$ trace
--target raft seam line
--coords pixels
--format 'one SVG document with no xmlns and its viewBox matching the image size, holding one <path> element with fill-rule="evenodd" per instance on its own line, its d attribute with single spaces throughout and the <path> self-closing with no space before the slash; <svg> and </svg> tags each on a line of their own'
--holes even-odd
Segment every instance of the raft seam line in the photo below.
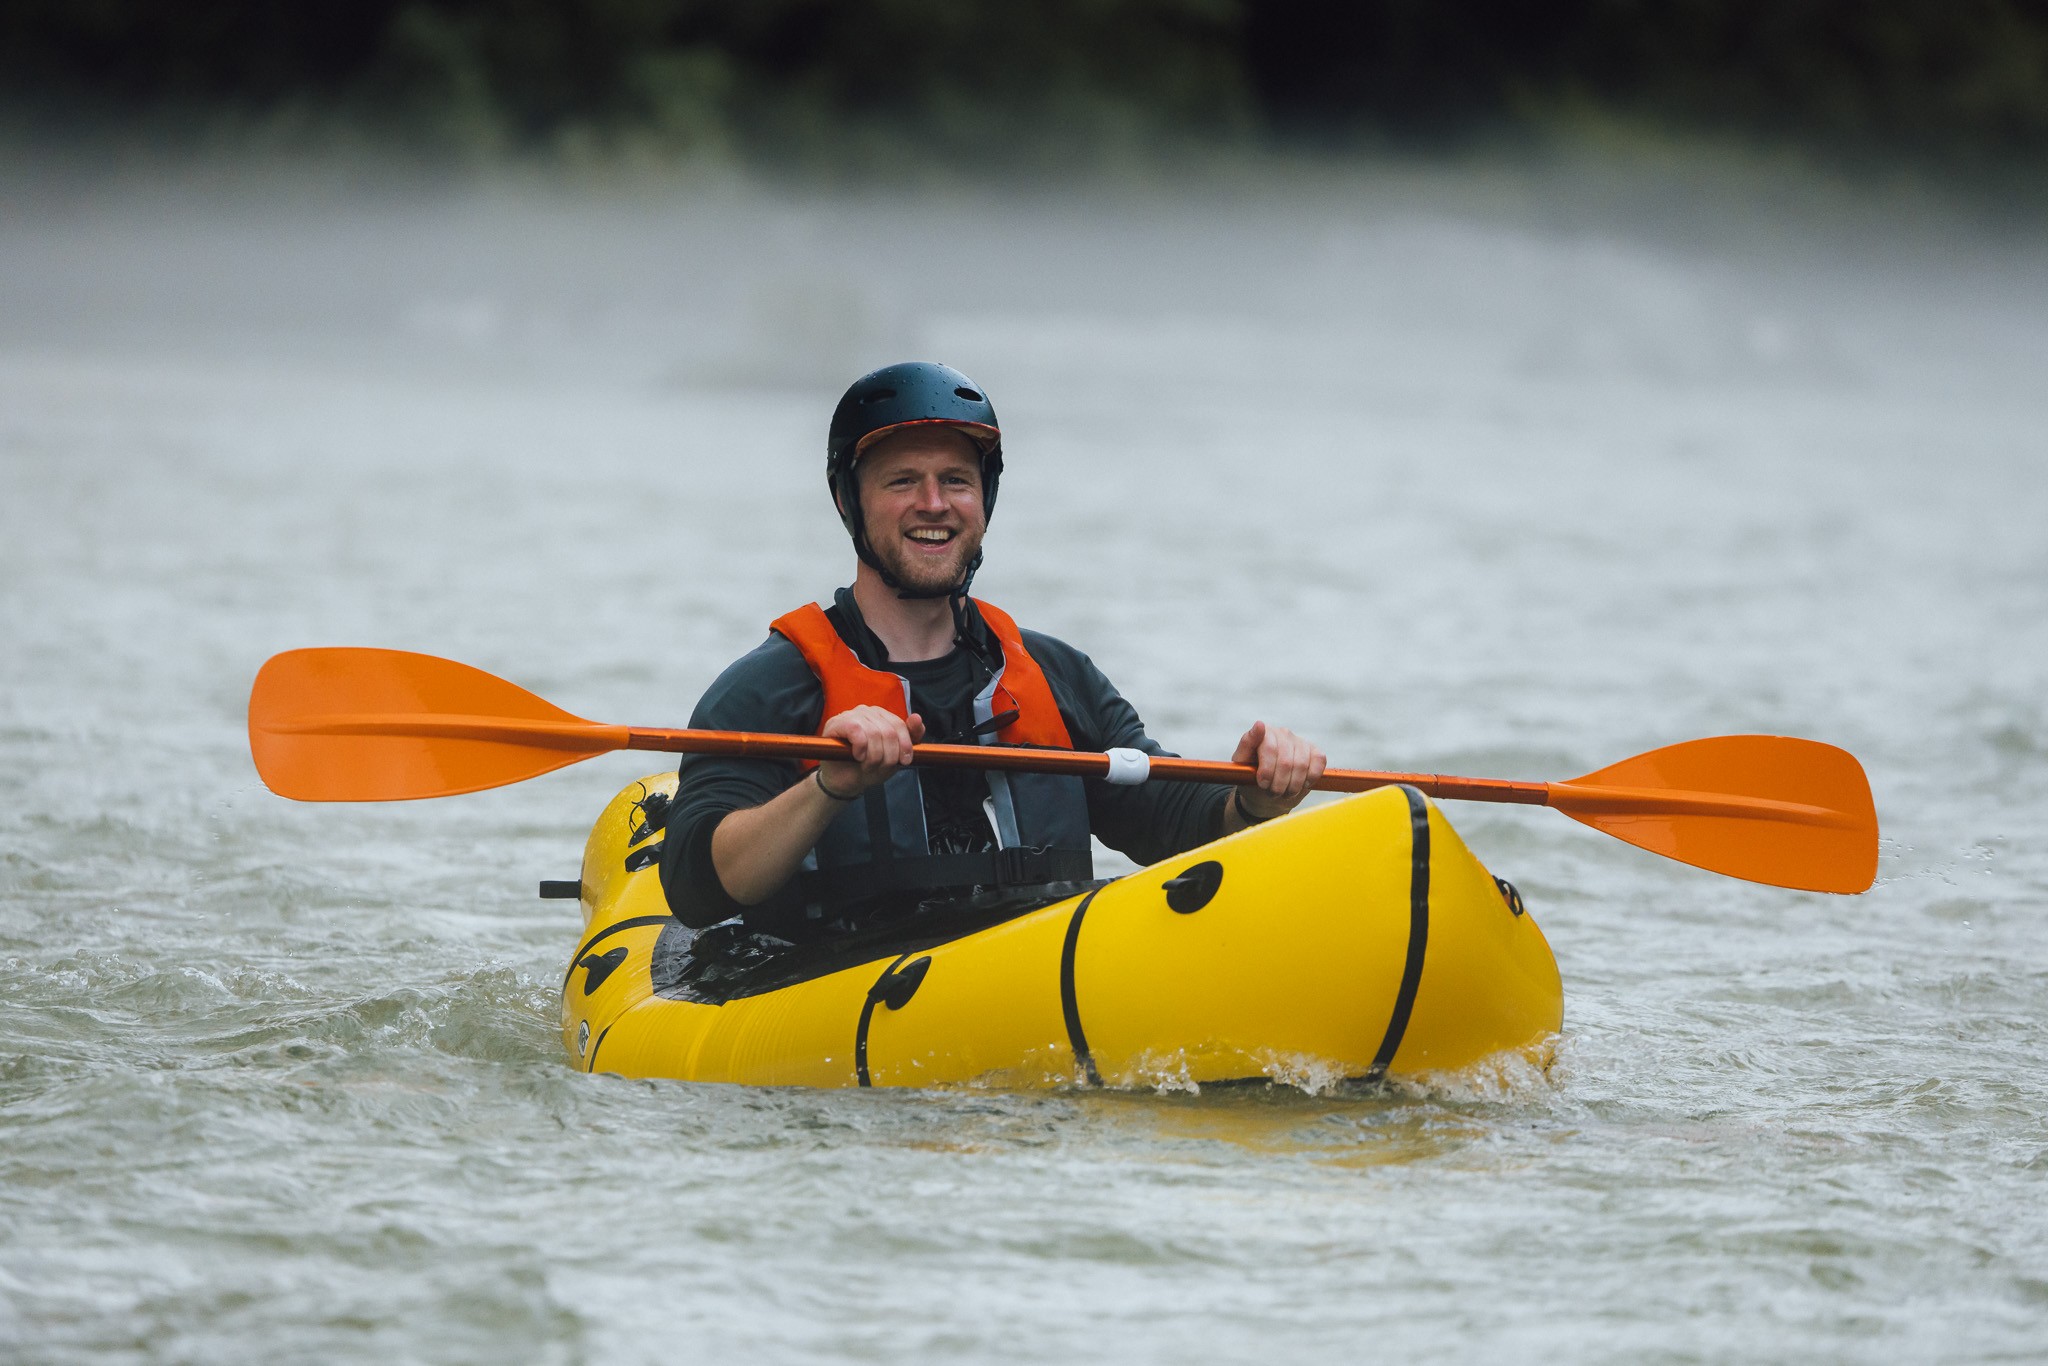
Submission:
<svg viewBox="0 0 2048 1366">
<path fill-rule="evenodd" d="M 1419 790 L 1406 784 L 1400 786 L 1410 808 L 1412 839 L 1410 879 L 1410 931 L 1402 978 L 1383 1040 L 1365 1079 L 1374 1082 L 1384 1079 L 1408 1027 L 1423 971 L 1428 937 L 1431 847 L 1427 804 Z"/>
<path fill-rule="evenodd" d="M 613 1025 L 609 1023 L 599 1034 L 591 1049 L 589 1060 L 586 1066 L 586 1074 L 593 1073 L 598 1054 Z"/>
<path fill-rule="evenodd" d="M 1099 887 L 1083 899 L 1071 917 L 1063 943 L 1060 972 L 1060 988 L 1062 1009 L 1070 1045 L 1087 1084 L 1098 1087 L 1103 1085 L 1084 1032 L 1079 1012 L 1075 976 L 1078 941 L 1083 918 L 1098 893 Z"/>
</svg>

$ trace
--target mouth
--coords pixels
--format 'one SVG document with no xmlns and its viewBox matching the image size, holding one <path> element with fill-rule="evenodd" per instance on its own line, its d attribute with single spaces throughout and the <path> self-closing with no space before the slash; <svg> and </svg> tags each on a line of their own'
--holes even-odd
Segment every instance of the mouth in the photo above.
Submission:
<svg viewBox="0 0 2048 1366">
<path fill-rule="evenodd" d="M 953 540 L 957 538 L 958 532 L 952 529 L 940 527 L 916 527 L 905 532 L 904 536 L 919 552 L 934 555 L 943 553 Z"/>
</svg>

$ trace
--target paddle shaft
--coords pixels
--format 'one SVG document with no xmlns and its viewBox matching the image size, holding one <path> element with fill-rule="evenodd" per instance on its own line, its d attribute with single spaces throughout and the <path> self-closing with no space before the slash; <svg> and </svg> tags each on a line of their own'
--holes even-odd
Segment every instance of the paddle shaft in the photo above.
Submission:
<svg viewBox="0 0 2048 1366">
<path fill-rule="evenodd" d="M 750 758 L 813 761 L 849 761 L 852 753 L 845 742 L 833 739 L 744 732 L 626 728 L 623 748 Z M 1034 772 L 1090 778 L 1106 778 L 1113 761 L 1104 753 L 977 745 L 921 744 L 912 747 L 914 765 Z M 1358 792 L 1389 785 L 1408 784 L 1434 797 L 1541 805 L 1548 803 L 1548 783 L 1331 769 L 1314 785 L 1318 790 Z M 1257 769 L 1253 765 L 1179 758 L 1152 757 L 1148 776 L 1160 780 L 1245 785 L 1257 783 Z"/>
<path fill-rule="evenodd" d="M 568 751 L 583 757 L 622 749 L 794 761 L 852 761 L 851 749 L 843 740 L 769 733 L 629 727 L 579 720 L 560 721 L 446 713 L 315 715 L 272 725 L 275 732 L 299 735 L 408 737 L 517 745 L 532 749 Z M 1311 786 L 1324 791 L 1359 792 L 1392 785 L 1408 785 L 1434 798 L 1556 807 L 1576 816 L 1727 816 L 1823 826 L 1846 825 L 1844 814 L 1830 808 L 1749 795 L 1570 782 L 1520 781 L 1435 774 L 1329 769 Z M 1109 777 L 1114 763 L 1109 753 L 979 745 L 917 744 L 912 751 L 914 765 L 1032 772 L 1100 779 Z M 1255 765 L 1156 756 L 1149 760 L 1147 779 L 1252 786 L 1258 779 Z"/>
<path fill-rule="evenodd" d="M 593 722 L 420 713 L 310 716 L 272 726 L 276 732 L 301 735 L 411 737 L 509 744 L 594 754 L 621 749 L 814 762 L 853 761 L 849 744 L 837 739 L 769 733 L 630 727 Z M 912 748 L 914 765 L 1033 772 L 1089 778 L 1107 778 L 1113 762 L 1107 753 L 982 745 L 918 744 Z M 1441 775 L 1329 769 L 1314 786 L 1318 790 L 1356 792 L 1405 783 L 1439 798 L 1547 805 L 1551 784 Z M 1254 765 L 1155 756 L 1148 761 L 1150 779 L 1244 785 L 1257 783 Z"/>
<path fill-rule="evenodd" d="M 1390 785 L 1408 785 L 1433 798 L 1555 807 L 1566 810 L 1596 810 L 1606 815 L 1689 815 L 1779 819 L 1812 826 L 1844 824 L 1839 813 L 1824 807 L 1752 796 L 1694 791 L 1649 789 L 1571 782 L 1521 781 L 1436 774 L 1328 769 L 1312 786 L 1316 790 L 1356 793 Z M 619 728 L 625 733 L 622 748 L 768 759 L 847 761 L 852 757 L 846 742 L 832 739 L 744 732 Z M 974 745 L 918 744 L 912 750 L 914 765 L 1035 772 L 1101 779 L 1111 772 L 1112 759 L 1105 753 Z M 1258 771 L 1254 765 L 1155 756 L 1149 760 L 1149 779 L 1241 785 L 1256 784 Z"/>
<path fill-rule="evenodd" d="M 288 650 L 265 663 L 251 689 L 248 735 L 257 771 L 275 792 L 300 801 L 389 801 L 447 796 L 505 786 L 602 754 L 628 749 L 798 761 L 851 761 L 845 742 L 813 736 L 630 727 L 586 721 L 509 682 L 455 661 L 401 651 L 355 648 Z M 1545 806 L 1639 848 L 1721 873 L 1771 885 L 1830 892 L 1859 892 L 1873 885 L 1879 832 L 1868 780 L 1854 756 L 1834 746 L 1792 737 L 1738 734 L 1668 744 L 1565 782 L 1532 782 L 1417 773 L 1328 770 L 1314 786 L 1348 793 L 1403 783 L 1436 798 Z M 1245 785 L 1258 781 L 1252 765 L 1043 748 L 932 744 L 913 747 L 913 763 L 959 768 L 1032 771 L 1123 783 L 1163 780 Z"/>
</svg>

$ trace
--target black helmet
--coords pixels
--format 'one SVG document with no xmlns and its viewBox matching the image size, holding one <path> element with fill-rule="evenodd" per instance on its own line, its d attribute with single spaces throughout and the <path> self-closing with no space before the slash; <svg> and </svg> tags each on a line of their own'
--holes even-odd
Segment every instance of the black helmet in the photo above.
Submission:
<svg viewBox="0 0 2048 1366">
<path fill-rule="evenodd" d="M 1001 433 L 993 407 L 977 384 L 953 368 L 931 362 L 905 362 L 881 368 L 854 381 L 836 406 L 828 432 L 828 484 L 859 557 L 882 574 L 889 586 L 904 592 L 875 558 L 866 538 L 855 471 L 859 457 L 869 445 L 886 434 L 916 424 L 945 424 L 965 434 L 981 451 L 982 502 L 985 521 L 993 513 L 1002 466 Z M 965 592 L 965 582 L 953 592 Z"/>
</svg>

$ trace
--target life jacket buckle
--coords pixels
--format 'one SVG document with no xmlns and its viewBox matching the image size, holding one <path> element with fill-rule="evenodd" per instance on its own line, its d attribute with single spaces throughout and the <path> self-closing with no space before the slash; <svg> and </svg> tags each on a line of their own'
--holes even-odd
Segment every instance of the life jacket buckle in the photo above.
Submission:
<svg viewBox="0 0 2048 1366">
<path fill-rule="evenodd" d="M 1027 847 L 1009 847 L 989 851 L 996 886 L 1003 887 L 1026 885 L 1038 880 L 1041 850 Z"/>
</svg>

